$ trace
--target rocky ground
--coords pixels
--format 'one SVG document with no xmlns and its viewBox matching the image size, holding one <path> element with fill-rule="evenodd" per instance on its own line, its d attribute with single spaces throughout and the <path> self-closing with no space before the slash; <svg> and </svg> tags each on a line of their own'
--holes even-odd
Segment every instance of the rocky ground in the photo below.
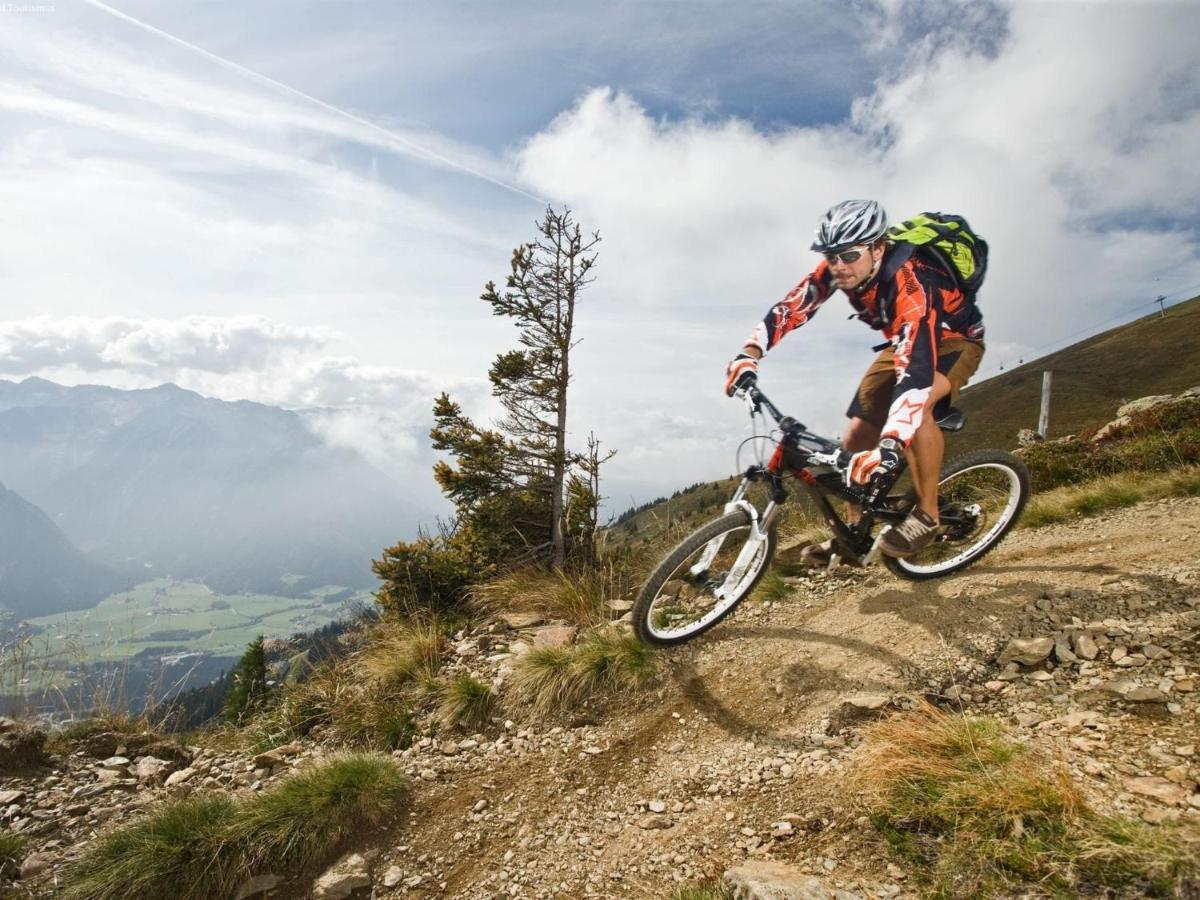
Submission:
<svg viewBox="0 0 1200 900">
<path fill-rule="evenodd" d="M 1017 532 L 976 568 L 941 581 L 910 584 L 883 571 L 844 570 L 792 580 L 792 595 L 772 604 L 748 603 L 712 634 L 664 656 L 658 688 L 622 705 L 580 710 L 573 720 L 534 729 L 508 720 L 487 733 L 424 739 L 396 756 L 415 781 L 405 820 L 364 840 L 321 881 L 264 881 L 262 896 L 348 896 L 478 898 L 668 897 L 677 885 L 734 869 L 744 885 L 773 865 L 817 896 L 914 896 L 909 873 L 894 861 L 842 782 L 855 761 L 861 723 L 930 698 L 947 708 L 998 717 L 1022 739 L 1063 758 L 1096 806 L 1157 824 L 1188 818 L 1200 822 L 1200 739 L 1200 564 L 1195 557 L 1200 499 L 1159 502 L 1070 524 Z M 247 759 L 192 750 L 106 745 L 80 748 L 38 779 L 0 777 L 0 824 L 31 836 L 21 883 L 47 892 L 57 867 L 101 828 L 173 794 L 203 786 L 255 790 L 319 747 L 293 748 L 271 759 Z M 455 665 L 503 682 L 518 642 L 502 626 L 459 638 Z M 571 639 L 570 631 L 529 630 L 533 622 L 518 622 L 527 636 L 544 643 Z"/>
</svg>

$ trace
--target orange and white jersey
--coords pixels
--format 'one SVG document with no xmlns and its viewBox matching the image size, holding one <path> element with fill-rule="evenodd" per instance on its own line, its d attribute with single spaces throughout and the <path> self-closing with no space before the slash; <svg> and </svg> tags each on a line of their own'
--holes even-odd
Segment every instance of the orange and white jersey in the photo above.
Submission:
<svg viewBox="0 0 1200 900">
<path fill-rule="evenodd" d="M 984 331 L 982 319 L 975 304 L 969 302 L 952 276 L 940 266 L 919 255 L 912 255 L 897 268 L 893 278 L 877 278 L 865 289 L 848 294 L 859 319 L 885 334 L 893 345 L 896 385 L 883 436 L 897 439 L 907 446 L 921 423 L 924 407 L 932 388 L 940 340 L 953 337 L 982 343 Z M 766 354 L 787 334 L 807 322 L 835 290 L 827 261 L 822 260 L 813 271 L 767 312 L 747 342 Z M 886 256 L 880 271 L 887 269 Z"/>
</svg>

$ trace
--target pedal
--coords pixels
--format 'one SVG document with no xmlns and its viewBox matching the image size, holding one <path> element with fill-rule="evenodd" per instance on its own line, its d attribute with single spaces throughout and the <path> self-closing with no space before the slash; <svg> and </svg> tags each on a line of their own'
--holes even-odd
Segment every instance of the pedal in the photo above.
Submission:
<svg viewBox="0 0 1200 900">
<path fill-rule="evenodd" d="M 867 566 L 872 564 L 877 560 L 880 553 L 880 546 L 884 535 L 893 527 L 890 525 L 880 531 L 872 545 L 871 549 L 862 559 L 862 565 Z"/>
</svg>

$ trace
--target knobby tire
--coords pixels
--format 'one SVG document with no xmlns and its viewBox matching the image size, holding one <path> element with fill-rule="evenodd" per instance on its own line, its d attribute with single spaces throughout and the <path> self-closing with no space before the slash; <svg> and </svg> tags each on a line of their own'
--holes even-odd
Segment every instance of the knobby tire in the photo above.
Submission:
<svg viewBox="0 0 1200 900">
<path fill-rule="evenodd" d="M 664 558 L 651 574 L 639 593 L 632 611 L 633 627 L 640 640 L 649 645 L 662 647 L 679 645 L 704 633 L 728 617 L 754 589 L 769 568 L 777 546 L 777 531 L 774 524 L 767 533 L 766 550 L 753 577 L 737 596 L 725 601 L 728 605 L 711 620 L 676 637 L 667 637 L 653 632 L 651 625 L 652 606 L 663 588 L 686 560 L 715 538 L 736 528 L 747 528 L 751 525 L 748 513 L 739 509 L 701 526 L 689 535 Z"/>
</svg>

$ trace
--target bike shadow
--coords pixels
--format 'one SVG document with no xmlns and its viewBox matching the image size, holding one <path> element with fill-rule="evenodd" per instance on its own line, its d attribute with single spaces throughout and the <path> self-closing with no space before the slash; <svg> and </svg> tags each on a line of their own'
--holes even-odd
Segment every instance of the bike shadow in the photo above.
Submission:
<svg viewBox="0 0 1200 900">
<path fill-rule="evenodd" d="M 798 734 L 793 731 L 794 720 L 785 728 L 773 719 L 753 717 L 749 709 L 736 706 L 716 695 L 710 686 L 711 674 L 701 674 L 692 660 L 685 660 L 672 667 L 671 676 L 685 698 L 710 722 L 733 736 L 744 738 L 751 737 L 757 743 L 783 750 L 812 749 L 808 733 Z M 858 675 L 848 675 L 836 668 L 808 659 L 799 659 L 781 667 L 772 681 L 784 684 L 787 703 L 819 704 L 826 695 L 846 695 L 858 693 L 894 694 L 897 685 L 892 681 Z M 767 628 L 744 626 L 728 627 L 706 639 L 709 646 L 733 640 L 765 638 L 840 649 L 855 655 L 869 657 L 898 671 L 908 660 L 903 655 L 863 640 L 782 625 Z M 796 655 L 804 655 L 802 648 Z"/>
<path fill-rule="evenodd" d="M 1161 591 L 1178 585 L 1170 579 L 1148 573 L 1130 573 L 1110 564 L 1056 565 L 1036 564 L 1006 565 L 973 568 L 959 576 L 935 581 L 910 583 L 898 580 L 890 587 L 866 597 L 859 603 L 858 612 L 864 615 L 892 615 L 943 639 L 990 615 L 1002 624 L 1026 615 L 1025 604 L 1062 590 L 1065 583 L 1054 574 L 1118 575 L 1136 591 Z M 978 580 L 979 576 L 1011 575 L 1029 573 L 1040 577 L 1000 584 Z M 1079 590 L 1098 590 L 1098 586 Z"/>
</svg>

